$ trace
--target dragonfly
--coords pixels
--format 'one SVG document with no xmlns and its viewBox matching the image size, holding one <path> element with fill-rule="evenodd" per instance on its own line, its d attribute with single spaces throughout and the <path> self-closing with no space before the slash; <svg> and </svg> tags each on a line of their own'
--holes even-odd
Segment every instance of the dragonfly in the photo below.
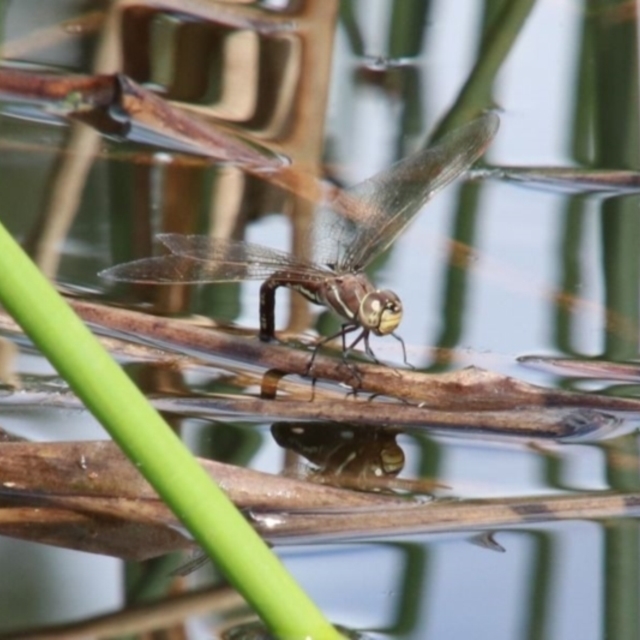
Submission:
<svg viewBox="0 0 640 640">
<path fill-rule="evenodd" d="M 190 284 L 239 281 L 252 279 L 263 280 L 260 290 L 260 340 L 269 341 L 275 339 L 275 293 L 278 288 L 285 287 L 299 292 L 310 302 L 327 307 L 343 321 L 339 332 L 319 342 L 314 350 L 311 363 L 320 345 L 341 336 L 343 358 L 363 340 L 366 354 L 378 363 L 369 342 L 370 335 L 382 336 L 391 335 L 401 342 L 406 363 L 406 349 L 401 337 L 395 333 L 403 315 L 403 305 L 398 295 L 390 290 L 376 288 L 363 270 L 393 243 L 432 197 L 466 170 L 480 157 L 493 138 L 499 126 L 499 117 L 493 113 L 486 113 L 480 117 L 444 136 L 438 143 L 415 153 L 350 189 L 342 190 L 317 213 L 309 239 L 312 255 L 309 259 L 257 244 L 202 235 L 161 234 L 156 237 L 171 253 L 116 265 L 101 272 L 102 277 L 117 281 L 154 284 Z M 347 347 L 347 334 L 360 330 L 355 340 Z"/>
</svg>

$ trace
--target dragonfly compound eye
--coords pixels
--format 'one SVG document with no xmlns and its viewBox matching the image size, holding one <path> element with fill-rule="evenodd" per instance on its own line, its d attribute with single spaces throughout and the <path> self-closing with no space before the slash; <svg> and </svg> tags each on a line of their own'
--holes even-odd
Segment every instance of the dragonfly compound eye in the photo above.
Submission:
<svg viewBox="0 0 640 640">
<path fill-rule="evenodd" d="M 362 299 L 359 310 L 359 319 L 363 327 L 374 332 L 377 335 L 386 335 L 391 333 L 396 329 L 400 322 L 402 317 L 402 305 L 400 300 L 396 294 L 391 291 L 386 290 L 382 291 L 375 291 L 368 294 Z"/>
</svg>

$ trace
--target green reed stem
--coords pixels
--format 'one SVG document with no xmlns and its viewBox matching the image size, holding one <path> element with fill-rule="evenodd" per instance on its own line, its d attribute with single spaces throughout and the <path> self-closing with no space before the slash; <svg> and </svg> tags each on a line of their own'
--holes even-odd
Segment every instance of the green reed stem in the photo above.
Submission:
<svg viewBox="0 0 640 640">
<path fill-rule="evenodd" d="M 276 638 L 296 640 L 309 639 L 339 639 L 344 637 L 334 629 L 225 495 L 210 478 L 160 416 L 40 272 L 4 228 L 0 224 L 0 302 L 15 319 L 123 450 L 230 581 L 254 608 Z"/>
</svg>

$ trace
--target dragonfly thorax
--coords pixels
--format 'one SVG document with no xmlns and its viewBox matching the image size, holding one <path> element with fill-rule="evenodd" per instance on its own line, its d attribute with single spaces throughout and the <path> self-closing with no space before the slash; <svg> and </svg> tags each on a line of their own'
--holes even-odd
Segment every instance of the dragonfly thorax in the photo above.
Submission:
<svg viewBox="0 0 640 640">
<path fill-rule="evenodd" d="M 351 274 L 343 274 L 327 279 L 319 287 L 312 299 L 310 292 L 304 294 L 309 299 L 327 306 L 339 315 L 377 335 L 386 335 L 392 333 L 400 323 L 402 316 L 402 303 L 396 294 L 388 290 L 376 290 L 365 274 L 360 272 Z"/>
</svg>

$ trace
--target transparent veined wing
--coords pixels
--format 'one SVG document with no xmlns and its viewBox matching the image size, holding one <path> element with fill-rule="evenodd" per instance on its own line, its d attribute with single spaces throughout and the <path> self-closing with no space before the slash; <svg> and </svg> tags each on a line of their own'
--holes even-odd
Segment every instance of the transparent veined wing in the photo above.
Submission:
<svg viewBox="0 0 640 640">
<path fill-rule="evenodd" d="M 159 284 L 220 282 L 250 279 L 265 279 L 278 272 L 283 272 L 299 281 L 316 281 L 335 271 L 342 272 L 358 271 L 363 268 L 392 243 L 429 199 L 463 172 L 480 156 L 497 131 L 499 120 L 497 115 L 489 113 L 448 134 L 436 145 L 412 155 L 373 177 L 340 194 L 329 204 L 334 210 L 321 210 L 311 232 L 312 262 L 264 246 L 197 235 L 163 234 L 157 237 L 172 251 L 171 255 L 143 259 L 115 266 L 100 273 L 102 277 L 121 281 Z M 323 269 L 321 265 L 329 266 L 331 270 Z"/>
<path fill-rule="evenodd" d="M 172 253 L 167 255 L 142 259 L 114 266 L 101 272 L 99 276 L 113 280 L 127 282 L 158 284 L 182 283 L 187 284 L 233 281 L 252 279 L 265 279 L 277 273 L 303 281 L 317 281 L 332 273 L 304 260 L 299 259 L 288 253 L 251 243 L 213 238 L 202 235 L 160 234 L 158 238 Z"/>
<path fill-rule="evenodd" d="M 447 135 L 435 145 L 411 155 L 384 171 L 340 194 L 331 204 L 337 212 L 345 215 L 326 215 L 321 217 L 314 233 L 318 239 L 318 252 L 315 257 L 319 262 L 330 265 L 339 271 L 356 271 L 362 269 L 388 247 L 405 228 L 428 200 L 462 173 L 482 154 L 500 126 L 497 114 L 488 113 Z"/>
</svg>

